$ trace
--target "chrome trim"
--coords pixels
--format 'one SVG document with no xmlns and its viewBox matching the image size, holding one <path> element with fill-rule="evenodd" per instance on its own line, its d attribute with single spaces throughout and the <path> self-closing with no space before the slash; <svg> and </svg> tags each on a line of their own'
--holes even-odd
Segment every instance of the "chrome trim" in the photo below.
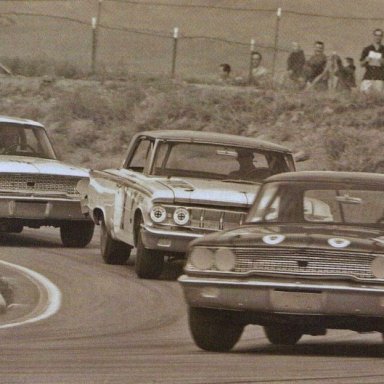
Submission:
<svg viewBox="0 0 384 384">
<path fill-rule="evenodd" d="M 384 282 L 384 279 L 375 278 L 371 270 L 371 263 L 378 256 L 384 256 L 379 254 L 375 254 L 368 252 L 361 252 L 339 251 L 328 249 L 318 249 L 279 247 L 270 247 L 261 246 L 259 247 L 227 247 L 236 254 L 236 265 L 234 271 L 229 272 L 225 272 L 225 276 L 237 276 L 241 277 L 248 276 L 279 276 L 300 278 L 307 277 L 318 279 L 322 278 L 328 280 L 345 279 L 362 282 Z M 188 263 L 185 268 L 192 273 L 205 274 L 211 274 L 224 276 L 224 273 L 216 270 L 198 270 Z M 304 261 L 308 263 L 304 266 L 299 263 Z M 220 248 L 219 246 L 209 247 L 210 248 Z"/>
<path fill-rule="evenodd" d="M 237 287 L 247 287 L 281 289 L 298 290 L 337 291 L 371 293 L 384 294 L 384 287 L 352 287 L 326 284 L 324 285 L 319 284 L 301 283 L 274 282 L 255 280 L 246 280 L 226 279 L 226 280 L 214 278 L 197 278 L 186 275 L 181 275 L 178 279 L 179 283 L 185 286 L 201 286 L 201 285 Z"/>
<path fill-rule="evenodd" d="M 38 202 L 42 201 L 43 202 L 47 201 L 58 202 L 71 202 L 75 203 L 79 202 L 80 204 L 80 198 L 79 196 L 73 197 L 69 196 L 63 197 L 62 195 L 58 196 L 52 195 L 39 195 L 25 194 L 10 195 L 2 196 L 0 192 L 0 204 L 2 203 L 10 201 L 14 201 L 16 202 L 20 201 L 24 202 L 28 201 L 29 202 Z"/>
<path fill-rule="evenodd" d="M 193 239 L 204 236 L 204 234 L 198 233 L 193 233 L 181 231 L 174 231 L 164 230 L 158 229 L 144 225 L 142 225 L 142 228 L 152 234 L 161 236 L 178 237 L 189 237 Z M 182 228 L 184 227 L 179 227 Z"/>
<path fill-rule="evenodd" d="M 164 222 L 155 224 L 167 227 L 179 227 L 173 220 L 173 211 L 179 207 L 184 207 L 189 211 L 190 215 L 189 223 L 180 227 L 191 229 L 201 232 L 203 230 L 207 232 L 213 232 L 226 229 L 230 229 L 239 226 L 247 214 L 246 210 L 238 210 L 224 209 L 190 205 L 176 204 L 161 204 L 161 202 L 156 202 L 156 205 L 160 205 L 164 207 L 169 215 Z M 237 218 L 238 220 L 225 221 L 225 217 L 228 216 L 232 218 L 232 219 Z"/>
<path fill-rule="evenodd" d="M 81 177 L 73 176 L 54 175 L 46 174 L 33 174 L 12 173 L 8 174 L 0 174 L 0 185 L 1 193 L 16 193 L 43 194 L 57 194 L 73 196 L 79 196 L 79 193 L 76 189 L 78 181 L 82 179 Z"/>
</svg>

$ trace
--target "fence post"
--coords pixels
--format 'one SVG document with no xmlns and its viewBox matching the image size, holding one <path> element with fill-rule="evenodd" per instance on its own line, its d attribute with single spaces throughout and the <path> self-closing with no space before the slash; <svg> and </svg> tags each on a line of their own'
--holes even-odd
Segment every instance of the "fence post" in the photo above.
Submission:
<svg viewBox="0 0 384 384">
<path fill-rule="evenodd" d="M 95 74 L 96 63 L 96 59 L 97 41 L 97 32 L 96 34 L 97 19 L 96 17 L 92 17 L 92 45 L 91 64 L 91 70 L 92 74 Z"/>
<path fill-rule="evenodd" d="M 252 58 L 252 53 L 254 52 L 255 48 L 255 40 L 253 39 L 251 39 L 250 44 L 250 52 L 249 69 L 248 80 L 248 84 L 251 84 L 252 82 L 252 71 L 253 67 Z"/>
<path fill-rule="evenodd" d="M 280 21 L 282 13 L 282 8 L 278 8 L 277 11 L 276 26 L 275 30 L 274 47 L 273 59 L 272 68 L 272 78 L 274 78 L 275 72 L 276 61 L 277 59 L 278 47 L 279 33 Z"/>
<path fill-rule="evenodd" d="M 173 31 L 173 45 L 172 60 L 172 64 L 171 75 L 173 79 L 175 77 L 176 67 L 177 50 L 178 36 L 179 32 L 179 28 L 177 27 L 175 27 Z"/>
<path fill-rule="evenodd" d="M 98 45 L 98 27 L 100 23 L 101 13 L 101 5 L 103 0 L 98 0 L 97 16 L 96 17 L 92 17 L 92 49 L 91 66 L 91 70 L 92 74 L 95 74 L 96 70 L 97 51 Z"/>
</svg>

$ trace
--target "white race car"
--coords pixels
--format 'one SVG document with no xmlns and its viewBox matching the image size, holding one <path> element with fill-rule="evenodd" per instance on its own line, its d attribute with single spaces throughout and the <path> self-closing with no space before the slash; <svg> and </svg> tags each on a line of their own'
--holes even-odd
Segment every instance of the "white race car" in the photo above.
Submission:
<svg viewBox="0 0 384 384">
<path fill-rule="evenodd" d="M 76 247 L 84 247 L 90 242 L 94 231 L 94 225 L 91 219 L 81 212 L 80 196 L 76 189 L 78 181 L 89 178 L 88 170 L 72 166 L 59 161 L 51 144 L 44 126 L 35 121 L 4 116 L 0 116 L 0 232 L 11 232 L 18 233 L 22 231 L 24 226 L 34 228 L 45 226 L 59 227 L 62 241 L 65 246 Z"/>
</svg>

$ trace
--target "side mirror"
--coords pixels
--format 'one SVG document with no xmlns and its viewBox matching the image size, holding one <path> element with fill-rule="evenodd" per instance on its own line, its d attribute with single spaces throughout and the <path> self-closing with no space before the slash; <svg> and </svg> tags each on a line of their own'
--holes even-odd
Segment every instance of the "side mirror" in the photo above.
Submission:
<svg viewBox="0 0 384 384">
<path fill-rule="evenodd" d="M 302 162 L 307 160 L 310 159 L 310 155 L 304 151 L 298 151 L 293 154 L 293 157 L 296 162 Z"/>
</svg>

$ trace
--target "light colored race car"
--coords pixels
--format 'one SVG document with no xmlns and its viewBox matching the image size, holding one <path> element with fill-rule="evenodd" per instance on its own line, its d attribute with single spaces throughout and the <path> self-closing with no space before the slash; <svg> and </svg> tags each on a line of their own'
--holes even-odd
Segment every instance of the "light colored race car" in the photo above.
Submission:
<svg viewBox="0 0 384 384">
<path fill-rule="evenodd" d="M 24 227 L 38 228 L 42 226 L 48 226 L 59 227 L 62 242 L 65 246 L 76 247 L 84 247 L 91 241 L 94 230 L 94 223 L 81 211 L 80 200 L 80 195 L 76 189 L 77 183 L 81 180 L 87 180 L 89 176 L 88 170 L 72 166 L 59 161 L 48 137 L 44 126 L 35 121 L 5 116 L 0 116 L 0 232 L 9 232 L 20 233 Z"/>
<path fill-rule="evenodd" d="M 78 187 L 83 196 L 82 202 L 83 210 L 88 210 L 95 223 L 101 225 L 101 251 L 104 261 L 109 264 L 125 264 L 132 248 L 136 246 L 136 273 L 141 278 L 158 278 L 162 271 L 165 257 L 183 259 L 189 242 L 206 234 L 238 226 L 244 219 L 262 180 L 269 175 L 295 170 L 294 158 L 290 150 L 282 146 L 248 137 L 208 132 L 177 130 L 143 131 L 133 137 L 126 156 L 120 168 L 90 172 L 90 184 L 81 182 Z"/>
</svg>

